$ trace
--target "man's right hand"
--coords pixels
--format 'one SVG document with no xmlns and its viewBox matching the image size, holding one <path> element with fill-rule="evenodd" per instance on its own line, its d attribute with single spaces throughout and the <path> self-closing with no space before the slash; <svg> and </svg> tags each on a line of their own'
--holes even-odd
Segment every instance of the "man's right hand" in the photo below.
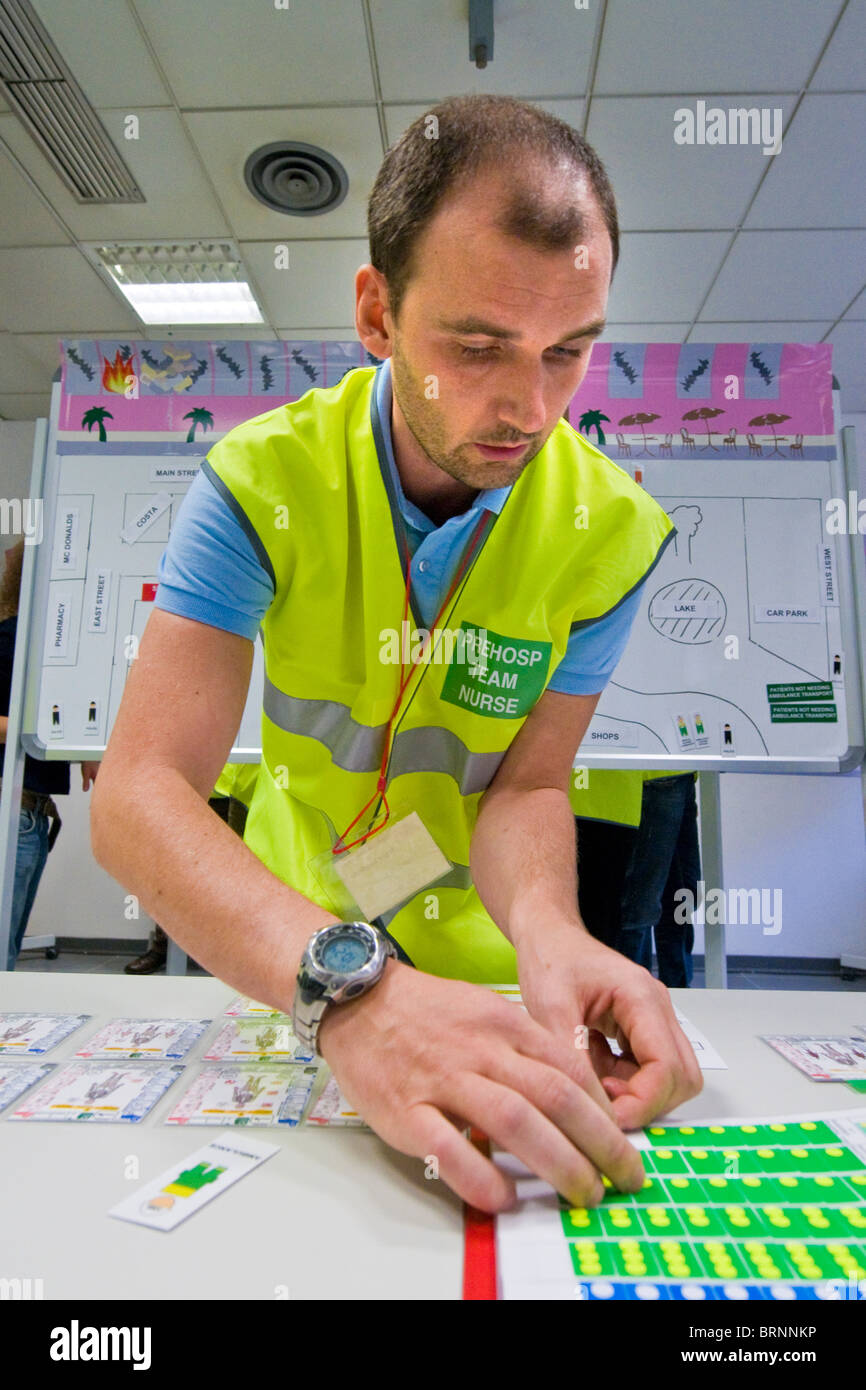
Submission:
<svg viewBox="0 0 866 1390">
<path fill-rule="evenodd" d="M 328 1006 L 319 1028 L 319 1048 L 345 1095 L 375 1132 L 395 1149 L 426 1161 L 435 1156 L 439 1175 L 463 1200 L 488 1213 L 508 1209 L 516 1199 L 514 1184 L 460 1132 L 467 1123 L 478 1128 L 577 1206 L 595 1206 L 603 1197 L 602 1173 L 621 1191 L 638 1191 L 645 1177 L 640 1155 L 614 1121 L 612 1106 L 593 1069 L 588 1051 L 571 1048 L 532 1019 L 523 1009 L 481 986 L 432 976 L 392 960 L 371 992 L 347 1004 Z"/>
</svg>

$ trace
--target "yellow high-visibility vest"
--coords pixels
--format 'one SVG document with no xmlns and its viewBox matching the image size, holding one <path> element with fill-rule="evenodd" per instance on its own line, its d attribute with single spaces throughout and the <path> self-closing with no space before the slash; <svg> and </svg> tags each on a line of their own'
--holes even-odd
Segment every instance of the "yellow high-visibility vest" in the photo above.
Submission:
<svg viewBox="0 0 866 1390">
<path fill-rule="evenodd" d="M 241 424 L 214 445 L 202 466 L 240 521 L 274 584 L 275 595 L 262 623 L 265 671 L 261 760 L 244 836 L 249 847 L 280 879 L 332 912 L 341 913 L 314 867 L 375 793 L 388 722 L 400 682 L 406 558 L 375 399 L 373 368 L 357 368 L 330 389 L 312 389 L 298 400 Z M 452 866 L 449 873 L 386 916 L 388 929 L 418 967 L 432 973 L 481 982 L 515 980 L 515 951 L 485 910 L 469 876 L 469 847 L 482 795 L 564 654 L 571 630 L 602 619 L 645 579 L 676 531 L 663 509 L 619 467 L 560 419 L 542 450 L 523 470 L 498 515 L 488 512 L 478 548 L 403 695 L 389 761 L 387 795 L 392 821 L 415 810 Z M 410 654 L 417 654 L 423 622 L 414 604 L 410 609 Z M 346 839 L 366 829 L 370 814 Z"/>
</svg>

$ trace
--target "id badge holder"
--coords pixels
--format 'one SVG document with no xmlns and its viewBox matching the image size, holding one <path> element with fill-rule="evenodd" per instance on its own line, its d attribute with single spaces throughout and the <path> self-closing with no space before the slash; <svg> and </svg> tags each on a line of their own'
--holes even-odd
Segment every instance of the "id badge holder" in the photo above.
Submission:
<svg viewBox="0 0 866 1390">
<path fill-rule="evenodd" d="M 359 918 L 369 921 L 412 898 L 422 889 L 447 874 L 452 866 L 427 829 L 417 812 L 413 812 L 389 823 L 386 827 L 356 847 L 336 854 L 330 849 L 309 861 L 309 866 L 333 904 L 333 910 L 348 920 Z"/>
</svg>

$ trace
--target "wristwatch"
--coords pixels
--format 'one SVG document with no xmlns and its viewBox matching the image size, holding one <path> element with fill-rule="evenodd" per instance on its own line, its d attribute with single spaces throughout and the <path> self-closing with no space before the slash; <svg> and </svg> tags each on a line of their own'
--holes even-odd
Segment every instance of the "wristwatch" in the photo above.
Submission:
<svg viewBox="0 0 866 1390">
<path fill-rule="evenodd" d="M 382 976 L 389 957 L 396 957 L 395 945 L 387 936 L 369 923 L 354 921 L 334 924 L 320 930 L 310 939 L 300 963 L 292 1015 L 295 1035 L 316 1053 L 319 1027 L 328 1004 L 346 1003 L 371 989 Z"/>
</svg>

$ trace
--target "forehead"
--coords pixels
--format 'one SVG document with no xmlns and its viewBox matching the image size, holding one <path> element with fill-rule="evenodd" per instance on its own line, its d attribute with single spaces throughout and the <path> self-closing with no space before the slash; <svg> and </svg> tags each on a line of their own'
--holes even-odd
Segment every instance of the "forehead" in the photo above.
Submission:
<svg viewBox="0 0 866 1390">
<path fill-rule="evenodd" d="M 611 244 L 603 216 L 587 174 L 572 170 L 553 171 L 533 169 L 516 181 L 494 170 L 464 178 L 446 196 L 419 236 L 414 249 L 414 275 L 427 292 L 458 283 L 476 290 L 502 276 L 538 285 L 538 280 L 562 277 L 563 287 L 578 293 L 589 286 L 589 281 L 609 283 L 612 258 Z M 583 231 L 574 244 L 584 243 L 590 251 L 590 263 L 597 275 L 583 274 L 575 281 L 573 246 L 553 253 L 504 233 L 497 224 L 517 191 L 540 206 L 548 205 L 553 215 L 564 206 L 575 206 L 583 220 Z"/>
</svg>

